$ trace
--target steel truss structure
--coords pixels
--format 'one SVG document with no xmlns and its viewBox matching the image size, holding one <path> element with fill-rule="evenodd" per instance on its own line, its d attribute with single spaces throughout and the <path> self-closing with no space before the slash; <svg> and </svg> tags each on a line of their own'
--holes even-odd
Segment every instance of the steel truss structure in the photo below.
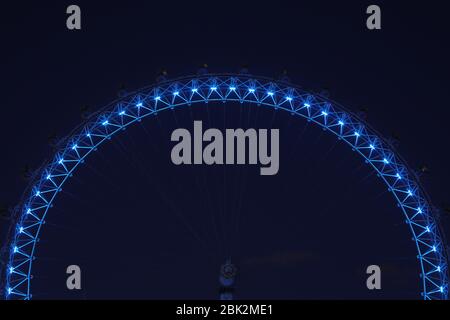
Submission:
<svg viewBox="0 0 450 320">
<path fill-rule="evenodd" d="M 188 106 L 197 103 L 206 103 L 214 101 L 248 103 L 261 107 L 265 106 L 289 112 L 321 127 L 347 144 L 369 164 L 384 182 L 403 213 L 417 248 L 417 258 L 420 265 L 422 294 L 423 299 L 448 299 L 448 267 L 446 246 L 430 202 L 415 175 L 379 134 L 356 116 L 338 104 L 322 96 L 305 91 L 288 83 L 242 74 L 221 74 L 196 76 L 167 81 L 137 91 L 108 105 L 72 132 L 53 159 L 47 163 L 30 187 L 20 204 L 9 241 L 9 258 L 7 268 L 4 273 L 5 281 L 5 299 L 31 299 L 32 266 L 40 233 L 48 212 L 53 202 L 65 183 L 92 152 L 122 130 L 148 116 L 154 116 L 165 110 Z"/>
</svg>

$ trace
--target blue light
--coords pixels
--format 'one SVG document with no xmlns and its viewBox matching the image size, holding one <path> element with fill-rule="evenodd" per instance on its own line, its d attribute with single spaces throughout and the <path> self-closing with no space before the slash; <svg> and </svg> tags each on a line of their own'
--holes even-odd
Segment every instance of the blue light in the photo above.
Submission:
<svg viewBox="0 0 450 320">
<path fill-rule="evenodd" d="M 19 252 L 18 251 L 18 247 L 16 246 L 14 246 L 13 251 L 15 253 Z"/>
<path fill-rule="evenodd" d="M 193 102 L 208 102 L 208 95 L 219 97 L 225 102 L 239 99 L 243 101 L 246 94 L 250 96 L 259 90 L 258 95 L 266 93 L 265 100 L 252 99 L 251 103 L 265 104 L 297 114 L 323 127 L 334 125 L 333 133 L 350 144 L 374 167 L 394 195 L 400 208 L 407 211 L 407 221 L 412 224 L 418 219 L 413 231 L 413 240 L 419 245 L 418 252 L 422 268 L 424 298 L 440 297 L 439 290 L 445 293 L 449 292 L 447 278 L 437 272 L 447 273 L 447 261 L 442 259 L 445 248 L 439 237 L 439 230 L 433 220 L 428 202 L 421 194 L 420 188 L 409 181 L 409 167 L 402 168 L 402 160 L 396 157 L 396 150 L 389 151 L 382 141 L 377 141 L 375 132 L 368 128 L 364 129 L 364 121 L 359 121 L 327 104 L 322 99 L 318 100 L 313 95 L 309 96 L 301 90 L 297 91 L 281 84 L 274 86 L 267 81 L 237 76 L 215 76 L 208 79 L 202 77 L 163 84 L 163 92 L 157 88 L 145 89 L 130 97 L 126 105 L 112 105 L 111 109 L 79 131 L 72 138 L 68 137 L 69 143 L 43 171 L 41 184 L 29 191 L 27 202 L 21 205 L 23 218 L 22 223 L 18 220 L 13 227 L 17 237 L 8 249 L 16 260 L 7 264 L 6 273 L 10 266 L 17 267 L 12 277 L 14 281 L 5 286 L 4 294 L 10 292 L 18 297 L 30 298 L 32 294 L 28 291 L 22 292 L 22 287 L 27 290 L 26 281 L 30 282 L 31 272 L 22 272 L 22 267 L 17 264 L 17 257 L 28 259 L 27 271 L 31 270 L 31 257 L 23 244 L 36 239 L 35 228 L 31 228 L 24 222 L 29 220 L 41 225 L 45 217 L 41 215 L 42 202 L 46 202 L 51 195 L 61 190 L 66 177 L 72 176 L 70 169 L 85 158 L 75 157 L 78 147 L 80 151 L 94 149 L 108 136 L 116 132 L 115 128 L 125 124 L 121 122 L 127 120 L 131 124 L 135 118 L 134 113 L 127 114 L 128 110 L 134 110 L 139 114 L 139 107 L 149 111 L 166 110 L 162 106 L 168 106 L 167 110 Z M 439 278 L 436 276 L 441 276 L 440 282 L 431 283 L 424 280 Z M 16 280 L 23 281 L 24 286 L 16 286 Z M 37 193 L 40 197 L 33 197 L 37 189 L 43 190 Z M 90 143 L 78 139 L 88 137 Z M 53 198 L 45 205 L 50 208 Z M 79 140 L 82 147 L 73 144 Z M 189 90 L 199 93 L 189 95 Z M 90 134 L 88 127 L 95 132 Z M 432 255 L 431 262 L 426 261 Z M 68 160 L 61 159 L 68 155 Z M 108 126 L 102 130 L 101 125 Z M 422 244 L 427 247 L 424 252 Z M 152 104 L 152 100 L 160 101 Z M 421 232 L 420 237 L 415 231 Z M 258 81 L 255 85 L 251 81 Z M 139 101 L 146 101 L 145 105 Z M 45 183 L 46 176 L 49 181 Z M 107 122 L 111 118 L 112 123 Z"/>
<path fill-rule="evenodd" d="M 14 271 L 14 268 L 13 267 L 9 267 L 9 272 L 11 275 Z"/>
<path fill-rule="evenodd" d="M 10 295 L 12 292 L 12 288 L 8 288 L 7 291 L 8 291 L 8 295 Z"/>
<path fill-rule="evenodd" d="M 36 191 L 35 196 L 37 197 L 41 195 L 41 192 L 40 191 Z"/>
</svg>

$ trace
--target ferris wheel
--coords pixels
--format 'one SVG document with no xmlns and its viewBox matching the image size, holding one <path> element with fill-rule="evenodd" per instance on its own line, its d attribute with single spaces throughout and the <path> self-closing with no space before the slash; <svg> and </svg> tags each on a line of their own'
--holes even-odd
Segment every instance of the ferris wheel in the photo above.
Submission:
<svg viewBox="0 0 450 320">
<path fill-rule="evenodd" d="M 37 178 L 30 184 L 16 210 L 8 244 L 7 266 L 2 275 L 5 279 L 4 293 L 5 299 L 32 299 L 33 263 L 41 232 L 55 200 L 65 184 L 76 172 L 78 167 L 86 161 L 91 153 L 130 126 L 167 110 L 174 110 L 195 104 L 205 104 L 209 102 L 238 103 L 248 103 L 258 107 L 265 107 L 285 111 L 293 116 L 297 116 L 321 128 L 343 142 L 368 164 L 377 175 L 382 180 L 393 197 L 408 226 L 416 246 L 417 258 L 421 274 L 422 299 L 448 299 L 448 263 L 445 242 L 429 198 L 412 171 L 407 164 L 375 130 L 357 116 L 339 104 L 321 95 L 306 91 L 287 82 L 243 74 L 204 74 L 162 82 L 136 91 L 107 105 L 71 132 L 51 161 L 43 166 Z M 229 278 L 234 278 L 235 271 L 231 264 L 226 264 L 224 273 Z"/>
</svg>

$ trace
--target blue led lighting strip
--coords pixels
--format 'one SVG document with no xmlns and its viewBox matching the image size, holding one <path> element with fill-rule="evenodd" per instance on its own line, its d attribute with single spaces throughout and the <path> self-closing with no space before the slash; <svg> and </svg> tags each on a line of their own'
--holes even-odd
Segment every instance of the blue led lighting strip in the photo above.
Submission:
<svg viewBox="0 0 450 320">
<path fill-rule="evenodd" d="M 432 208 L 425 193 L 404 161 L 392 151 L 387 143 L 372 129 L 344 108 L 328 99 L 302 90 L 287 83 L 245 75 L 207 75 L 168 81 L 151 87 L 145 88 L 109 105 L 73 132 L 66 144 L 44 168 L 39 177 L 33 184 L 23 202 L 19 205 L 20 211 L 17 217 L 15 228 L 10 240 L 9 261 L 6 272 L 5 299 L 31 299 L 32 262 L 39 235 L 47 213 L 63 185 L 90 153 L 118 132 L 146 117 L 168 109 L 213 101 L 250 103 L 287 111 L 293 115 L 300 116 L 334 134 L 364 158 L 386 184 L 404 214 L 417 248 L 417 256 L 421 271 L 422 293 L 423 299 L 448 299 L 448 273 L 446 248 L 440 231 L 432 212 Z"/>
</svg>

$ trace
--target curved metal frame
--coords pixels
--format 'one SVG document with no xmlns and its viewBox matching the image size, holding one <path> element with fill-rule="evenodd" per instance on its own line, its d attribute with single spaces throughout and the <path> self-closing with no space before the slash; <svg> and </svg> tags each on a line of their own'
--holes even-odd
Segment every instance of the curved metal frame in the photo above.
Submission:
<svg viewBox="0 0 450 320">
<path fill-rule="evenodd" d="M 425 193 L 404 161 L 391 150 L 386 142 L 370 127 L 340 105 L 319 95 L 312 94 L 287 83 L 248 75 L 238 74 L 234 75 L 209 75 L 189 77 L 166 82 L 139 90 L 132 94 L 107 106 L 71 133 L 67 143 L 45 167 L 28 191 L 28 195 L 20 205 L 20 209 L 10 242 L 9 258 L 6 273 L 5 299 L 31 299 L 32 264 L 39 235 L 47 213 L 63 185 L 88 155 L 116 133 L 146 117 L 168 109 L 213 101 L 229 101 L 246 102 L 287 111 L 294 115 L 300 116 L 330 132 L 346 143 L 366 161 L 386 184 L 406 218 L 416 245 L 421 272 L 422 292 L 423 299 L 448 299 L 448 276 L 447 255 L 442 233 L 433 215 L 431 206 Z"/>
</svg>

